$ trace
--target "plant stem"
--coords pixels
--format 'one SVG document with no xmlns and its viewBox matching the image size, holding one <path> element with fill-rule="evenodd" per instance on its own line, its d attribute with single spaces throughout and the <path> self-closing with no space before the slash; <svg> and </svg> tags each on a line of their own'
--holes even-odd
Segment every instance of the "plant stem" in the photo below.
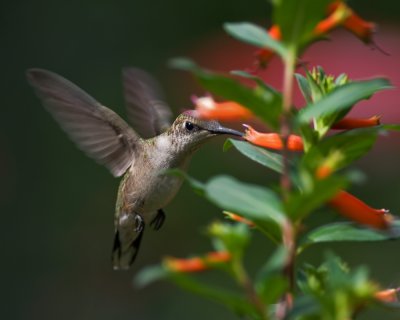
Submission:
<svg viewBox="0 0 400 320">
<path fill-rule="evenodd" d="M 283 142 L 284 147 L 282 151 L 283 163 L 283 172 L 281 176 L 281 186 L 283 193 L 284 199 L 287 198 L 291 188 L 291 184 L 289 172 L 289 163 L 287 145 L 287 141 L 291 132 L 290 118 L 292 105 L 293 95 L 293 81 L 295 68 L 296 58 L 296 52 L 295 48 L 290 49 L 292 50 L 288 50 L 288 54 L 284 62 L 283 94 L 283 99 L 282 103 L 283 111 L 281 121 L 281 135 Z"/>
<path fill-rule="evenodd" d="M 234 273 L 236 278 L 238 282 L 243 288 L 249 300 L 255 307 L 258 311 L 262 320 L 269 320 L 269 316 L 264 303 L 260 299 L 256 291 L 255 290 L 251 280 L 248 275 L 243 266 L 240 260 L 237 260 L 234 264 Z"/>
<path fill-rule="evenodd" d="M 290 193 L 291 187 L 289 164 L 289 153 L 287 147 L 287 142 L 291 132 L 291 125 L 290 121 L 293 98 L 293 90 L 294 76 L 297 52 L 296 48 L 293 47 L 288 50 L 288 54 L 284 60 L 283 96 L 283 111 L 281 121 L 281 135 L 284 147 L 282 151 L 283 165 L 283 171 L 281 177 L 281 188 L 284 200 L 287 201 Z M 284 295 L 278 304 L 276 311 L 276 315 L 277 319 L 284 319 L 288 311 L 292 306 L 292 294 L 294 287 L 294 271 L 296 248 L 296 239 L 295 228 L 291 220 L 288 218 L 285 222 L 282 229 L 282 237 L 283 244 L 288 251 L 288 260 L 287 260 L 283 271 L 288 280 L 289 286 L 288 292 Z"/>
</svg>

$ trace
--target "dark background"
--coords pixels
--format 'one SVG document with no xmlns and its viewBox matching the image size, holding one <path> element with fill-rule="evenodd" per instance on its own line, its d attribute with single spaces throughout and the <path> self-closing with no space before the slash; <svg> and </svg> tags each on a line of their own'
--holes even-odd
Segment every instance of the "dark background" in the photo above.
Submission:
<svg viewBox="0 0 400 320">
<path fill-rule="evenodd" d="M 143 68 L 155 74 L 165 88 L 168 99 L 177 114 L 183 108 L 190 108 L 190 94 L 205 94 L 183 74 L 166 68 L 166 61 L 173 56 L 191 56 L 204 65 L 224 70 L 242 68 L 251 65 L 253 49 L 230 40 L 221 30 L 222 22 L 250 20 L 267 26 L 270 9 L 265 0 L 246 1 L 218 0 L 189 1 L 167 0 L 96 1 L 14 0 L 1 3 L 0 17 L 1 105 L 0 143 L 1 285 L 1 318 L 6 319 L 171 319 L 236 318 L 221 307 L 186 293 L 166 283 L 157 283 L 143 290 L 136 289 L 132 284 L 133 276 L 145 266 L 158 263 L 163 255 L 185 256 L 210 250 L 210 245 L 203 235 L 206 224 L 221 217 L 219 210 L 198 197 L 185 185 L 166 210 L 168 217 L 163 229 L 157 233 L 151 231 L 146 234 L 137 262 L 130 272 L 115 272 L 111 270 L 110 256 L 113 234 L 113 214 L 118 180 L 77 150 L 42 107 L 25 80 L 25 69 L 32 67 L 41 67 L 60 73 L 77 84 L 106 105 L 123 115 L 123 106 L 120 73 L 121 67 L 131 65 Z M 376 41 L 392 55 L 387 56 L 363 46 L 360 41 L 343 32 L 334 34 L 337 44 L 319 44 L 306 55 L 308 60 L 326 66 L 329 72 L 339 73 L 345 71 L 357 77 L 387 75 L 396 85 L 400 83 L 399 2 L 391 0 L 371 1 L 351 1 L 352 6 L 366 18 L 379 22 L 380 28 Z M 399 135 L 382 138 L 369 157 L 357 164 L 369 176 L 364 184 L 353 188 L 353 192 L 375 207 L 386 207 L 398 214 L 400 207 Z M 374 278 L 384 286 L 400 286 L 399 242 L 371 244 L 346 244 L 318 247 L 305 254 L 303 259 L 318 264 L 328 248 L 341 255 L 351 265 L 368 264 Z M 234 151 L 221 153 L 223 139 L 204 147 L 195 157 L 190 168 L 190 174 L 202 180 L 221 172 L 255 183 L 268 183 L 276 178 L 265 169 L 249 161 Z M 400 122 L 398 107 L 399 92 L 393 91 L 379 95 L 380 99 L 368 102 L 362 112 L 386 114 L 386 122 Z M 270 247 L 256 233 L 247 258 L 249 270 L 254 271 L 265 259 Z M 264 77 L 279 83 L 279 64 L 274 64 Z M 338 219 L 334 214 L 313 217 L 313 223 Z M 223 282 L 218 274 L 204 276 L 215 282 Z M 399 319 L 395 314 L 385 314 L 385 319 Z M 374 319 L 378 313 L 371 313 L 366 319 Z"/>
</svg>

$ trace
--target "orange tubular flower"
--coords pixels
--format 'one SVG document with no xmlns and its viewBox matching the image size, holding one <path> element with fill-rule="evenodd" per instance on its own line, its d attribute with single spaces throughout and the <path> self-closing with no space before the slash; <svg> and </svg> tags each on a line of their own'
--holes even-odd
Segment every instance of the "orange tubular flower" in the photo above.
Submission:
<svg viewBox="0 0 400 320">
<path fill-rule="evenodd" d="M 165 264 L 169 270 L 176 272 L 196 272 L 203 271 L 207 269 L 206 265 L 202 259 L 198 257 L 194 257 L 194 258 L 183 259 L 173 258 L 166 258 L 165 260 Z"/>
<path fill-rule="evenodd" d="M 388 229 L 393 219 L 392 215 L 385 209 L 375 209 L 370 207 L 362 201 L 344 190 L 340 190 L 332 199 L 328 201 L 328 204 L 336 210 L 343 216 L 358 223 L 377 229 Z M 316 171 L 316 177 L 320 179 L 325 178 L 331 174 L 333 170 L 328 164 L 322 164 Z"/>
<path fill-rule="evenodd" d="M 215 251 L 207 254 L 204 259 L 206 263 L 220 263 L 227 262 L 231 260 L 231 255 L 229 252 L 225 251 Z"/>
<path fill-rule="evenodd" d="M 266 68 L 266 67 L 268 63 L 275 54 L 275 52 L 269 49 L 261 49 L 256 52 L 257 66 L 257 67 L 262 68 Z M 275 25 L 273 25 L 268 31 L 269 36 L 273 39 L 276 40 L 281 40 L 282 37 L 281 32 L 279 26 Z"/>
<path fill-rule="evenodd" d="M 351 9 L 344 3 L 339 0 L 328 7 L 328 17 L 318 23 L 313 32 L 315 36 L 320 36 L 330 31 L 336 27 L 344 23 L 351 13 Z"/>
<path fill-rule="evenodd" d="M 243 106 L 235 102 L 231 101 L 221 102 L 217 102 L 210 96 L 206 96 L 204 97 L 192 97 L 192 100 L 195 105 L 195 109 L 198 114 L 199 118 L 207 120 L 232 121 L 244 120 L 252 118 L 253 116 L 252 112 Z"/>
<path fill-rule="evenodd" d="M 349 118 L 345 118 L 335 123 L 332 127 L 332 129 L 351 129 L 369 127 L 380 125 L 380 116 L 373 116 L 373 117 L 365 119 Z"/>
<path fill-rule="evenodd" d="M 316 173 L 316 177 L 320 179 L 326 178 L 327 177 L 331 175 L 333 170 L 332 169 L 328 164 L 324 164 L 317 168 Z"/>
<path fill-rule="evenodd" d="M 383 209 L 375 209 L 370 207 L 359 199 L 349 193 L 345 191 L 341 190 L 327 203 L 341 214 L 347 218 L 348 218 L 363 225 L 366 225 L 378 229 L 387 229 L 389 226 L 392 219 L 390 214 L 387 210 Z"/>
<path fill-rule="evenodd" d="M 317 24 L 313 32 L 314 36 L 321 36 L 331 31 L 338 26 L 343 26 L 367 44 L 372 42 L 372 36 L 376 28 L 375 24 L 364 20 L 353 11 L 347 4 L 340 0 L 332 2 L 328 7 L 326 18 Z M 270 60 L 276 53 L 269 49 L 261 49 L 256 52 L 256 65 L 260 68 L 265 68 Z M 275 40 L 282 40 L 282 35 L 279 26 L 274 25 L 268 30 L 268 34 Z"/>
<path fill-rule="evenodd" d="M 283 143 L 282 139 L 279 134 L 275 133 L 261 133 L 257 131 L 248 125 L 243 125 L 247 128 L 243 138 L 253 144 L 258 146 L 265 147 L 270 149 L 281 150 L 283 149 Z M 296 135 L 290 135 L 287 142 L 287 149 L 291 151 L 303 151 L 304 147 L 303 142 L 301 137 Z"/>
<path fill-rule="evenodd" d="M 200 272 L 209 269 L 211 264 L 225 263 L 231 260 L 231 253 L 224 251 L 215 251 L 207 254 L 203 257 L 196 257 L 184 259 L 174 258 L 169 257 L 165 259 L 165 265 L 170 271 L 177 272 L 185 272 L 189 273 L 194 272 Z"/>
<path fill-rule="evenodd" d="M 398 293 L 400 290 L 400 288 L 394 288 L 390 289 L 387 289 L 376 292 L 375 295 L 374 294 L 376 300 L 386 303 L 391 303 L 396 302 L 399 300 L 398 297 Z"/>
<path fill-rule="evenodd" d="M 253 227 L 256 225 L 253 222 L 234 213 L 228 212 L 229 211 L 224 211 L 224 214 L 230 219 L 234 221 L 243 223 L 249 226 L 249 227 Z"/>
<path fill-rule="evenodd" d="M 372 36 L 376 28 L 376 24 L 364 20 L 359 16 L 350 8 L 342 1 L 335 1 L 330 5 L 328 9 L 328 13 L 331 14 L 335 12 L 341 8 L 345 8 L 347 12 L 347 18 L 343 20 L 343 25 L 346 29 L 354 34 L 359 38 L 366 43 L 372 42 Z"/>
</svg>

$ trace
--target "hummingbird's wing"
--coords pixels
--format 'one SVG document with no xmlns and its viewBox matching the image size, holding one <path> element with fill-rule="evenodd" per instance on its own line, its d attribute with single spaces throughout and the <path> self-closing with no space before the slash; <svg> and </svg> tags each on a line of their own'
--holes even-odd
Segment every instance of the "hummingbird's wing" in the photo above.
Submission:
<svg viewBox="0 0 400 320">
<path fill-rule="evenodd" d="M 145 71 L 135 68 L 123 68 L 123 79 L 124 93 L 127 111 L 127 115 L 130 122 L 138 133 L 144 138 L 151 138 L 161 133 L 171 126 L 173 115 L 163 96 L 162 91 L 157 81 Z"/>
<path fill-rule="evenodd" d="M 51 113 L 54 118 L 69 136 L 77 145 L 81 149 L 89 156 L 101 164 L 107 167 L 115 177 L 121 176 L 133 162 L 135 153 L 140 146 L 140 138 L 127 123 L 111 110 L 103 106 L 93 98 L 71 82 L 60 76 L 52 72 L 40 69 L 31 69 L 27 71 L 27 76 L 29 83 L 33 86 L 46 109 Z"/>
</svg>

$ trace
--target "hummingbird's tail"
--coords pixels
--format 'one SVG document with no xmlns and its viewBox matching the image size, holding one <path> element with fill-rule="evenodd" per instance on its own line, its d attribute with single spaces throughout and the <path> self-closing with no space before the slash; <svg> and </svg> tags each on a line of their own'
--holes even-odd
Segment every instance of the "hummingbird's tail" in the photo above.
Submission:
<svg viewBox="0 0 400 320">
<path fill-rule="evenodd" d="M 114 270 L 128 270 L 133 263 L 138 253 L 144 230 L 144 223 L 141 217 L 138 214 L 135 218 L 136 221 L 140 220 L 140 226 L 134 228 L 128 223 L 132 227 L 127 230 L 126 225 L 120 225 L 116 227 L 113 249 L 112 254 L 112 262 Z M 131 219 L 123 219 L 124 222 Z"/>
</svg>

